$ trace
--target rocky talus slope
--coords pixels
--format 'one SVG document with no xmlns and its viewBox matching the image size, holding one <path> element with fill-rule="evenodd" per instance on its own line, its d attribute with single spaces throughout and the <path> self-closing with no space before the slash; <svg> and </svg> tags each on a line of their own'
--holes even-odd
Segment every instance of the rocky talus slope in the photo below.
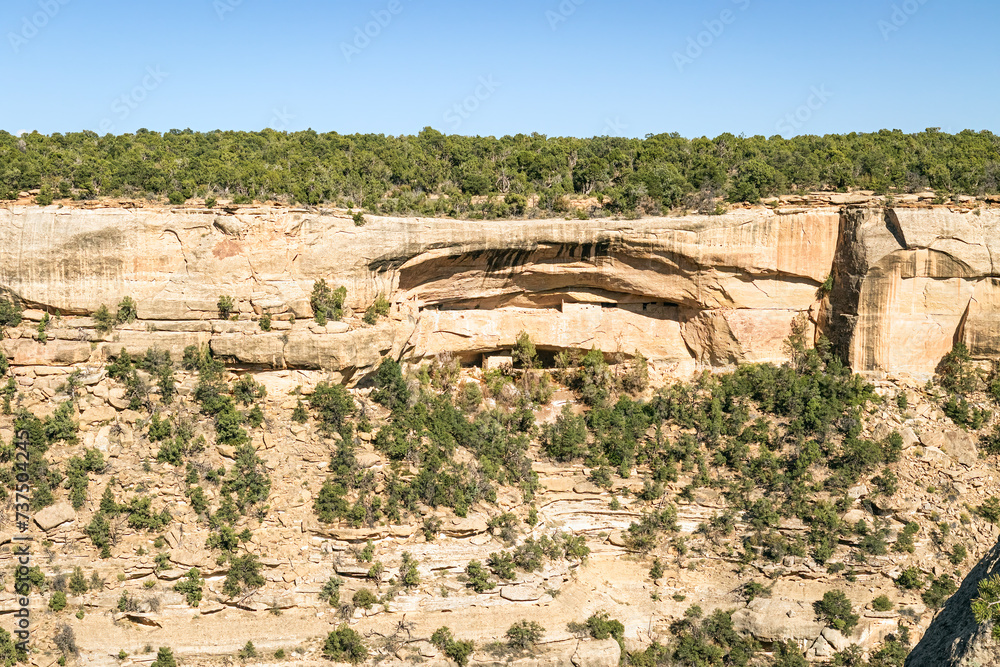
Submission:
<svg viewBox="0 0 1000 667">
<path fill-rule="evenodd" d="M 381 664 L 455 664 L 427 640 L 441 625 L 477 645 L 471 664 L 603 666 L 675 635 L 671 625 L 690 608 L 733 610 L 733 626 L 768 650 L 789 639 L 812 661 L 822 662 L 853 644 L 873 652 L 903 624 L 918 645 L 910 664 L 989 664 L 990 638 L 947 614 L 961 614 L 980 574 L 990 568 L 1000 530 L 972 510 L 1000 492 L 994 458 L 980 457 L 977 434 L 952 425 L 926 381 L 956 341 L 965 342 L 975 360 L 1000 354 L 1000 272 L 993 267 L 993 248 L 1000 250 L 1000 211 L 989 209 L 856 205 L 743 210 L 719 216 L 626 220 L 541 220 L 498 222 L 373 218 L 360 228 L 344 212 L 257 208 L 231 210 L 0 208 L 0 294 L 25 307 L 23 324 L 5 329 L 2 344 L 17 391 L 12 404 L 44 419 L 69 400 L 79 440 L 54 442 L 44 456 L 59 471 L 90 449 L 100 450 L 106 466 L 90 472 L 86 501 L 75 510 L 63 485 L 54 490 L 55 504 L 34 513 L 35 559 L 51 588 L 33 595 L 34 665 L 52 665 L 60 654 L 52 639 L 64 624 L 73 628 L 81 665 L 146 665 L 167 645 L 185 665 L 224 664 L 251 640 L 263 663 L 330 664 L 319 655 L 326 634 L 344 624 L 358 631 Z M 654 387 L 636 395 L 650 401 L 654 388 L 702 370 L 789 360 L 788 339 L 798 321 L 811 342 L 824 334 L 883 400 L 868 407 L 860 433 L 874 441 L 901 435 L 895 494 L 878 493 L 869 476 L 843 492 L 838 521 L 882 526 L 888 549 L 858 560 L 860 534 L 843 533 L 825 563 L 791 553 L 770 562 L 743 558 L 741 540 L 752 533 L 752 517 L 736 512 L 728 535 L 706 528 L 728 508 L 724 485 L 696 485 L 697 465 L 664 482 L 661 495 L 677 505 L 677 534 L 643 554 L 628 539 L 628 527 L 664 503 L 643 498 L 653 471 L 641 464 L 602 487 L 582 461 L 559 463 L 532 440 L 529 453 L 540 487 L 530 500 L 515 486 L 497 484 L 496 502 L 476 501 L 463 514 L 424 502 L 400 520 L 321 523 L 312 508 L 344 436 L 293 420 L 293 412 L 324 381 L 346 384 L 369 427 L 356 429 L 356 470 L 380 488 L 394 475 L 415 476 L 417 460 L 394 461 L 374 440 L 392 416 L 372 397 L 372 375 L 385 358 L 400 360 L 416 374 L 420 364 L 452 356 L 465 364 L 456 385 L 475 384 L 487 397 L 480 411 L 515 401 L 490 389 L 492 369 L 526 331 L 550 369 L 554 353 L 599 348 L 626 364 L 637 353 L 648 359 Z M 188 424 L 207 444 L 187 459 L 201 474 L 234 466 L 238 448 L 216 442 L 216 430 L 197 404 L 198 373 L 177 369 L 177 397 L 168 405 L 153 390 L 140 407 L 105 367 L 123 348 L 136 357 L 156 348 L 178 363 L 191 346 L 207 348 L 226 364 L 223 382 L 249 377 L 266 388 L 262 426 L 247 431 L 272 483 L 265 508 L 239 519 L 251 538 L 239 548 L 260 558 L 266 583 L 244 598 L 223 592 L 228 566 L 206 543 L 215 530 L 192 506 L 187 468 L 156 460 L 163 445 L 150 439 L 150 416 Z M 469 562 L 555 532 L 584 538 L 587 559 L 555 558 L 477 594 L 464 575 Z M 103 558 L 86 531 L 98 513 L 105 487 L 120 500 L 146 494 L 173 516 L 163 531 L 145 531 L 116 520 L 110 558 Z M 4 561 L 0 624 L 9 630 L 19 605 L 13 578 L 14 493 L 0 508 L 0 560 Z M 928 578 L 972 575 L 940 613 L 894 581 L 911 566 Z M 861 620 L 846 636 L 817 618 L 812 604 L 832 589 L 846 592 Z M 309 293 L 319 279 L 348 290 L 344 319 L 321 326 L 313 320 Z M 539 622 L 546 630 L 540 644 L 524 655 L 486 650 L 519 618 Z M 69 593 L 66 611 L 47 610 L 53 580 L 79 567 L 98 584 L 83 594 Z M 318 595 L 333 575 L 340 576 L 342 602 L 364 587 L 386 597 L 369 609 L 333 607 Z M 554 424 L 564 405 L 583 413 L 580 396 L 562 385 L 533 410 L 540 425 Z M 602 611 L 624 624 L 623 644 L 566 628 Z M 127 296 L 135 300 L 138 318 L 102 333 L 92 317 L 102 304 L 114 309 Z M 203 602 L 192 608 L 173 586 L 193 567 L 206 579 Z M 804 542 L 812 527 L 785 516 L 774 529 L 788 543 Z M 418 562 L 419 584 L 407 588 L 392 585 L 407 555 Z M 360 316 L 381 295 L 391 303 L 390 314 L 369 325 Z M 908 524 L 919 526 L 912 551 L 891 549 Z M 14 439 L 14 414 L 0 416 L 0 443 Z M 217 511 L 222 487 L 204 481 L 206 501 Z M 219 319 L 219 296 L 234 298 L 234 318 Z M 753 581 L 771 590 L 748 603 L 744 590 Z M 458 446 L 454 460 L 474 467 L 475 455 Z M 518 518 L 512 535 L 495 520 L 508 513 Z M 673 424 L 665 437 L 676 442 L 691 430 Z M 385 581 L 369 577 L 373 561 L 385 565 Z M 871 606 L 881 594 L 894 603 L 887 612 Z M 957 544 L 969 551 L 957 564 L 948 558 Z M 662 577 L 649 577 L 653 557 L 661 560 Z M 662 437 L 652 428 L 643 441 Z"/>
</svg>

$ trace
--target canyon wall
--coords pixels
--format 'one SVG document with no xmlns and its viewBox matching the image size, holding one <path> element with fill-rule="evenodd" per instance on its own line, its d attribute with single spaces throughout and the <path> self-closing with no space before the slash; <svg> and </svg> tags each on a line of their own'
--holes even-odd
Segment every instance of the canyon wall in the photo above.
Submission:
<svg viewBox="0 0 1000 667">
<path fill-rule="evenodd" d="M 975 356 L 992 356 L 1000 347 L 1000 280 L 992 262 L 1000 213 L 994 210 L 960 211 L 944 208 L 825 207 L 795 210 L 746 209 L 724 215 L 618 220 L 455 221 L 436 219 L 370 217 L 360 228 L 346 214 L 289 209 L 65 209 L 53 206 L 0 208 L 0 291 L 29 307 L 79 319 L 131 295 L 138 305 L 139 322 L 102 336 L 81 320 L 54 330 L 45 346 L 31 339 L 4 340 L 4 349 L 19 365 L 67 365 L 125 347 L 136 352 L 155 346 L 179 354 L 187 344 L 210 344 L 216 353 L 247 366 L 332 370 L 347 378 L 368 372 L 385 354 L 416 361 L 450 351 L 469 362 L 510 347 L 520 331 L 527 331 L 542 351 L 601 348 L 605 353 L 640 354 L 682 372 L 749 361 L 781 361 L 787 356 L 783 345 L 796 319 L 806 315 L 810 333 L 826 333 L 855 369 L 929 376 L 955 341 L 966 341 Z M 348 318 L 323 328 L 312 322 L 309 299 L 313 283 L 319 279 L 348 288 Z M 358 316 L 381 294 L 393 303 L 390 317 L 374 325 L 363 324 Z M 239 321 L 219 321 L 217 306 L 221 294 L 235 298 Z M 253 319 L 266 312 L 276 320 L 271 332 L 263 332 Z M 832 275 L 832 292 L 823 288 Z"/>
<path fill-rule="evenodd" d="M 733 624 L 768 647 L 791 640 L 812 660 L 824 661 L 853 642 L 871 651 L 905 622 L 917 640 L 928 629 L 910 664 L 960 664 L 964 656 L 993 656 L 985 635 L 968 619 L 968 601 L 978 577 L 996 572 L 998 527 L 966 511 L 1000 494 L 993 460 L 978 457 L 975 437 L 946 420 L 936 396 L 913 378 L 873 378 L 874 391 L 887 400 L 873 407 L 862 436 L 879 442 L 895 429 L 902 435 L 902 460 L 893 465 L 901 489 L 887 497 L 865 483 L 850 487 L 844 525 L 879 521 L 894 541 L 912 521 L 921 524 L 914 551 L 894 550 L 837 570 L 800 555 L 749 569 L 729 547 L 699 529 L 730 508 L 720 489 L 695 485 L 690 471 L 665 486 L 678 505 L 679 546 L 664 547 L 664 576 L 652 580 L 649 561 L 629 550 L 624 534 L 647 511 L 644 468 L 602 489 L 580 462 L 558 463 L 532 449 L 539 487 L 530 505 L 517 487 L 500 488 L 496 503 L 477 503 L 461 518 L 449 509 L 420 506 L 420 516 L 355 528 L 318 522 L 313 507 L 340 438 L 290 420 L 292 409 L 329 373 L 346 382 L 361 380 L 388 355 L 413 362 L 450 352 L 470 363 L 508 350 L 524 330 L 544 353 L 599 348 L 609 354 L 643 354 L 663 371 L 683 373 L 749 361 L 783 361 L 793 322 L 804 321 L 809 336 L 826 335 L 857 371 L 928 377 L 955 342 L 962 341 L 981 359 L 1000 353 L 1000 280 L 992 261 L 1000 213 L 935 207 L 893 208 L 864 204 L 636 220 L 543 220 L 498 222 L 373 218 L 359 228 L 346 213 L 270 208 L 236 210 L 0 207 L 0 293 L 26 306 L 26 324 L 7 328 L 0 343 L 12 362 L 20 406 L 45 416 L 74 391 L 80 441 L 55 445 L 46 456 L 54 467 L 92 447 L 103 453 L 109 465 L 93 478 L 85 505 L 75 511 L 57 488 L 59 502 L 35 515 L 37 541 L 54 550 L 40 564 L 49 578 L 78 566 L 106 580 L 84 596 L 69 596 L 80 616 L 41 610 L 35 635 L 41 648 L 64 622 L 73 623 L 84 664 L 113 667 L 149 665 L 153 647 L 172 646 L 187 666 L 219 665 L 252 641 L 260 652 L 289 651 L 288 665 L 322 665 L 316 640 L 346 621 L 361 631 L 384 664 L 451 664 L 425 638 L 445 624 L 477 645 L 477 665 L 508 664 L 486 650 L 516 618 L 542 623 L 548 631 L 538 651 L 511 664 L 603 667 L 620 661 L 618 642 L 583 639 L 567 625 L 604 611 L 624 623 L 626 651 L 672 638 L 671 623 L 691 608 L 736 610 Z M 206 545 L 211 531 L 191 505 L 184 469 L 158 459 L 160 446 L 148 437 L 148 416 L 132 409 L 125 389 L 101 368 L 110 353 L 160 348 L 178 360 L 189 345 L 206 345 L 268 389 L 261 404 L 268 426 L 251 431 L 251 441 L 273 479 L 268 513 L 246 519 L 268 583 L 250 600 L 230 599 L 222 590 L 226 569 Z M 537 511 L 537 523 L 522 522 L 526 537 L 562 530 L 584 538 L 592 552 L 586 565 L 559 559 L 478 594 L 462 579 L 468 564 L 508 547 L 489 527 L 498 514 Z M 123 529 L 112 558 L 100 559 L 84 529 L 100 508 L 101 491 L 114 485 L 121 495 L 147 491 L 175 517 L 162 538 L 169 563 L 161 568 L 152 533 Z M 343 579 L 342 601 L 373 583 L 359 551 L 371 538 L 389 572 L 399 571 L 404 553 L 417 558 L 422 585 L 345 616 L 318 595 L 334 573 Z M 957 571 L 934 536 L 944 523 L 979 567 L 939 617 L 919 595 L 894 584 L 905 566 L 919 565 L 929 577 Z M 846 591 L 862 619 L 847 637 L 816 619 L 811 604 L 833 589 Z M 321 327 L 311 318 L 310 292 L 318 279 L 348 288 L 345 319 Z M 178 370 L 177 402 L 158 406 L 168 418 L 188 419 L 211 441 L 215 426 L 191 403 L 199 378 Z M 356 469 L 384 480 L 400 471 L 375 445 L 372 427 L 356 436 Z M 127 295 L 137 302 L 138 319 L 102 334 L 90 316 L 103 304 L 114 309 Z M 194 610 L 172 586 L 194 566 L 206 578 L 206 599 Z M 233 466 L 236 449 L 220 443 L 190 457 L 208 471 Z M 365 388 L 351 393 L 376 425 L 390 419 Z M 389 316 L 366 324 L 360 315 L 381 295 L 392 303 Z M 9 621 L 18 605 L 10 580 L 0 594 L 0 620 Z M 741 591 L 750 581 L 766 581 L 770 593 L 747 603 Z M 536 411 L 539 425 L 554 423 L 564 397 Z M 219 295 L 234 297 L 236 319 L 219 319 Z M 840 565 L 860 539 L 845 533 L 836 546 Z M 794 517 L 779 528 L 797 541 L 809 527 Z M 0 554 L 11 548 L 11 526 L 0 515 Z M 0 417 L 0 443 L 13 439 L 12 417 Z M 894 609 L 880 612 L 870 604 L 879 593 L 893 598 Z M 124 591 L 142 603 L 135 612 L 119 610 Z M 732 544 L 741 544 L 749 525 L 738 515 Z M 57 313 L 42 338 L 32 323 Z M 481 383 L 483 372 L 466 368 L 464 382 Z M 265 312 L 273 318 L 266 332 L 258 320 Z M 469 463 L 474 455 L 463 447 L 457 459 Z M 682 437 L 675 424 L 666 438 Z"/>
</svg>

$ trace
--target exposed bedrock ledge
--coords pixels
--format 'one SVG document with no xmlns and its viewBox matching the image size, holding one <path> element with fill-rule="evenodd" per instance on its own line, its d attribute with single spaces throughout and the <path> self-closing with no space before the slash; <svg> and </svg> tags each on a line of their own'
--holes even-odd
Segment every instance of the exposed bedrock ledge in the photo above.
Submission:
<svg viewBox="0 0 1000 667">
<path fill-rule="evenodd" d="M 541 347 L 552 350 L 600 349 L 608 353 L 621 353 L 629 356 L 637 351 L 649 359 L 678 363 L 695 362 L 716 366 L 746 361 L 782 361 L 787 357 L 783 345 L 800 310 L 727 310 L 691 312 L 672 305 L 654 304 L 628 304 L 609 309 L 600 305 L 565 303 L 561 309 L 503 309 L 492 311 L 424 311 L 407 352 L 411 358 L 428 358 L 446 349 L 466 359 L 511 347 L 520 331 L 527 332 Z"/>
<path fill-rule="evenodd" d="M 1000 281 L 992 262 L 1000 228 L 997 212 L 963 213 L 944 209 L 831 208 L 784 214 L 761 208 L 722 215 L 634 220 L 471 222 L 430 219 L 371 218 L 365 227 L 356 227 L 350 217 L 296 210 L 252 209 L 233 215 L 213 211 L 37 208 L 0 208 L 0 290 L 31 306 L 69 315 L 88 315 L 129 295 L 137 300 L 140 322 L 107 338 L 60 332 L 46 346 L 22 338 L 4 341 L 4 350 L 24 365 L 79 363 L 116 346 L 136 350 L 159 346 L 178 356 L 187 344 L 210 344 L 216 353 L 241 364 L 331 369 L 346 377 L 373 367 L 384 354 L 419 360 L 448 350 L 468 358 L 510 347 L 522 329 L 543 349 L 592 348 L 631 354 L 635 349 L 654 360 L 719 366 L 744 361 L 780 361 L 786 357 L 782 344 L 795 318 L 805 314 L 848 357 L 855 370 L 929 374 L 955 341 L 964 340 L 978 357 L 1000 353 Z M 311 285 L 320 278 L 348 288 L 348 307 L 359 313 L 382 294 L 394 302 L 393 317 L 371 328 L 354 319 L 322 330 L 308 323 Z M 221 294 L 235 297 L 243 322 L 218 322 L 216 304 Z M 264 312 L 300 320 L 266 333 L 247 319 Z M 817 293 L 831 273 L 835 287 L 827 299 Z"/>
<path fill-rule="evenodd" d="M 975 357 L 992 357 L 1000 353 L 1000 304 L 992 256 L 1000 247 L 1000 216 L 996 212 L 962 213 L 936 209 L 851 210 L 844 213 L 835 271 L 836 287 L 831 295 L 830 322 L 831 334 L 856 370 L 905 372 L 920 376 L 931 375 L 941 359 L 959 340 L 967 343 Z"/>
</svg>

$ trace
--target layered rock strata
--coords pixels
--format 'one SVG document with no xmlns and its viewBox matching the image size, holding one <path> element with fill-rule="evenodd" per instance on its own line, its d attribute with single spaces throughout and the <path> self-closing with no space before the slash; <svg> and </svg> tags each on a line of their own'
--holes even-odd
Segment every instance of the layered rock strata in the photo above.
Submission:
<svg viewBox="0 0 1000 667">
<path fill-rule="evenodd" d="M 28 307 L 72 317 L 91 316 L 103 303 L 112 308 L 127 295 L 136 300 L 140 322 L 103 336 L 78 319 L 55 327 L 45 345 L 29 340 L 5 340 L 4 349 L 17 365 L 70 365 L 121 347 L 136 351 L 156 346 L 178 354 L 187 345 L 210 344 L 215 353 L 247 366 L 330 370 L 349 378 L 370 370 L 385 354 L 417 361 L 449 351 L 470 362 L 510 347 L 522 330 L 544 351 L 601 348 L 605 353 L 642 354 L 653 361 L 672 362 L 681 370 L 787 358 L 783 343 L 797 318 L 806 316 L 813 332 L 827 333 L 857 371 L 885 371 L 929 375 L 956 341 L 965 341 L 976 356 L 989 357 L 1000 348 L 1000 277 L 992 263 L 1000 213 L 990 209 L 964 212 L 941 207 L 909 208 L 829 207 L 801 210 L 742 210 L 724 215 L 634 220 L 471 222 L 431 219 L 373 218 L 361 228 L 344 214 L 288 209 L 197 210 L 91 209 L 0 208 L 0 291 Z M 393 303 L 391 318 L 371 327 L 353 317 L 321 328 L 311 321 L 310 292 L 318 279 L 347 287 L 349 312 L 361 313 L 381 294 Z M 234 297 L 239 322 L 218 321 L 219 295 Z M 267 312 L 276 322 L 266 333 L 253 320 Z"/>
</svg>

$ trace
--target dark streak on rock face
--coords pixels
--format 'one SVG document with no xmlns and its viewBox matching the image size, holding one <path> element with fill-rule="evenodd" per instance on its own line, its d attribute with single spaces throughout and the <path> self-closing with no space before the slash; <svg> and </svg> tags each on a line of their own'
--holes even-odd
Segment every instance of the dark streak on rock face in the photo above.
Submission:
<svg viewBox="0 0 1000 667">
<path fill-rule="evenodd" d="M 860 241 L 861 227 L 866 220 L 868 211 L 860 209 L 850 209 L 843 212 L 841 216 L 837 250 L 833 264 L 833 288 L 829 296 L 828 318 L 823 327 L 836 353 L 845 360 L 849 358 L 850 346 L 858 318 L 858 309 L 862 285 L 868 270 Z"/>
</svg>

